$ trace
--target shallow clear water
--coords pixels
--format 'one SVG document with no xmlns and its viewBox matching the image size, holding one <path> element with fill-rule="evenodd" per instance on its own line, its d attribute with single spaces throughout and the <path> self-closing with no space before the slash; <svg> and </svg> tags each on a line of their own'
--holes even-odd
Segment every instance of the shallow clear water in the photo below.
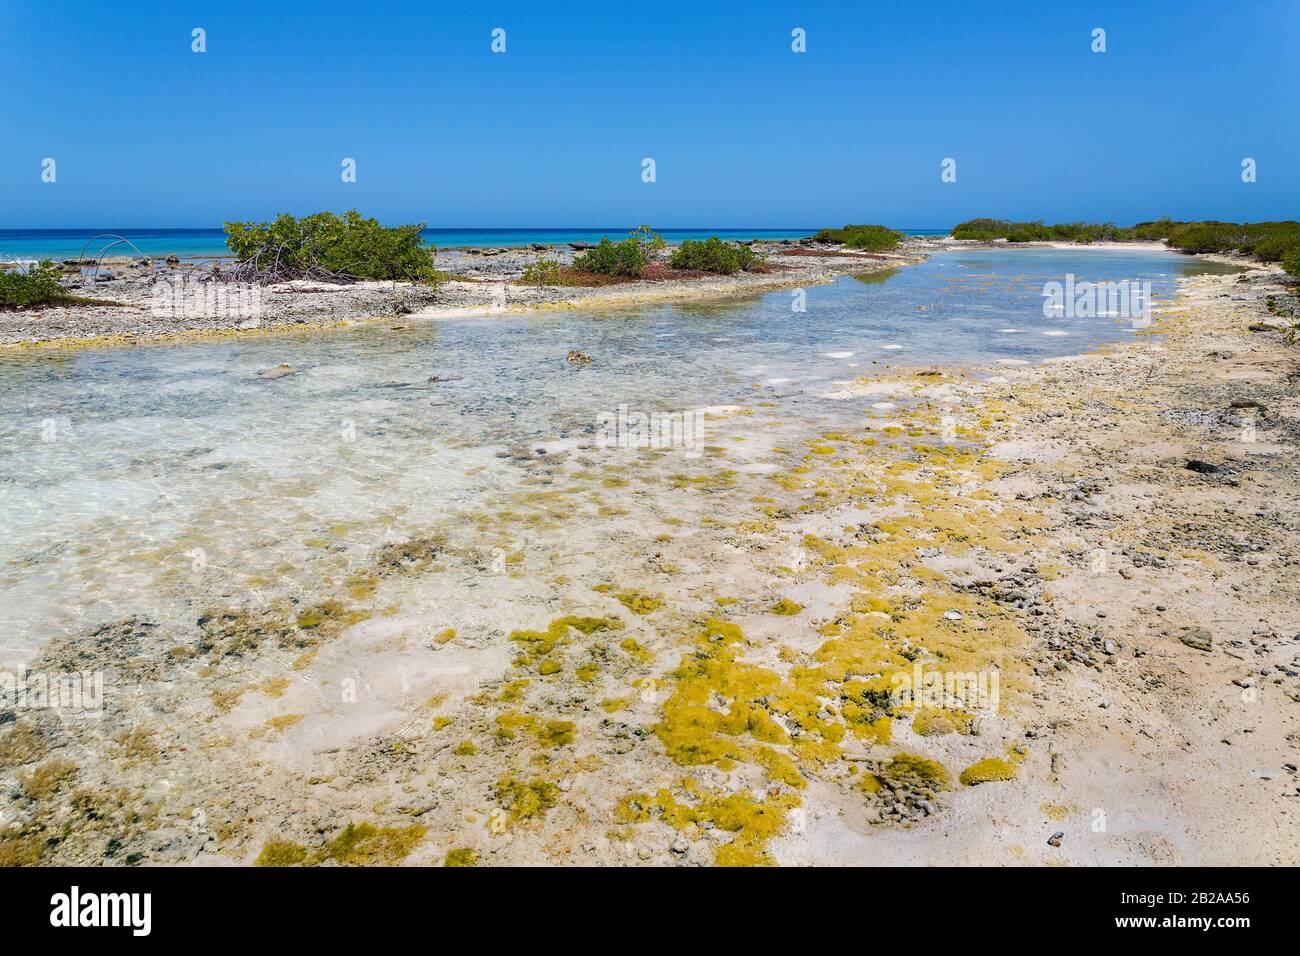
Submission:
<svg viewBox="0 0 1300 956">
<path fill-rule="evenodd" d="M 1202 264 L 1168 253 L 1032 250 L 940 254 L 925 263 L 861 281 L 847 276 L 806 290 L 806 312 L 792 312 L 789 291 L 725 302 L 536 314 L 142 348 L 0 354 L 0 665 L 16 663 L 51 636 L 134 614 L 181 625 L 206 601 L 236 603 L 253 591 L 318 595 L 379 544 L 437 527 L 473 537 L 472 520 L 526 489 L 544 488 L 553 480 L 523 461 L 587 454 L 601 414 L 622 405 L 649 413 L 758 403 L 773 441 L 860 422 L 867 402 L 834 398 L 837 389 L 888 364 L 983 363 L 1009 358 L 1033 361 L 1131 336 L 1127 321 L 1044 319 L 1041 287 L 1048 280 L 1150 279 L 1157 298 L 1169 296 L 1178 274 Z M 300 371 L 273 381 L 256 374 L 283 362 Z M 592 365 L 576 368 L 564 359 L 570 348 L 591 354 Z M 681 461 L 644 466 L 682 470 Z M 582 467 L 613 468 L 606 459 Z"/>
</svg>

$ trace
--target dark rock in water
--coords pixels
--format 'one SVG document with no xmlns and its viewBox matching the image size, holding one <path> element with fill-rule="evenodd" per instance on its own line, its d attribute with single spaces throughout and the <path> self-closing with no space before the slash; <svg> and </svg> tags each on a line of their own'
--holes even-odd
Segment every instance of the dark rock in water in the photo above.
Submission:
<svg viewBox="0 0 1300 956">
<path fill-rule="evenodd" d="M 1212 635 L 1203 628 L 1189 628 L 1178 638 L 1184 645 L 1205 652 L 1210 652 L 1212 648 Z"/>
<path fill-rule="evenodd" d="M 1189 470 L 1202 474 L 1215 474 L 1219 473 L 1223 470 L 1220 466 L 1197 459 L 1192 459 L 1187 461 L 1184 467 Z"/>
<path fill-rule="evenodd" d="M 536 251 L 544 251 L 549 248 L 546 244 L 538 243 L 534 243 L 530 245 L 531 250 Z"/>
<path fill-rule="evenodd" d="M 567 353 L 566 360 L 571 364 L 580 366 L 591 364 L 593 360 L 589 355 L 578 350 L 572 350 Z"/>
<path fill-rule="evenodd" d="M 463 379 L 463 376 L 457 373 L 437 373 L 428 377 L 427 384 L 459 381 Z"/>
<path fill-rule="evenodd" d="M 583 241 L 568 242 L 570 248 L 576 251 L 583 251 L 589 249 L 594 248 L 593 244 Z"/>
</svg>

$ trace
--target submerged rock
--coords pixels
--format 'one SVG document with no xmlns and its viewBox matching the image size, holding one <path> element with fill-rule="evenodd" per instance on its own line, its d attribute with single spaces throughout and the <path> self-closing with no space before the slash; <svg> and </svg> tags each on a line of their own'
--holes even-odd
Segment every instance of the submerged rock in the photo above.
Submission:
<svg viewBox="0 0 1300 956">
<path fill-rule="evenodd" d="M 296 374 L 299 370 L 287 364 L 281 364 L 273 368 L 261 370 L 257 373 L 257 377 L 266 380 L 273 380 Z"/>
</svg>

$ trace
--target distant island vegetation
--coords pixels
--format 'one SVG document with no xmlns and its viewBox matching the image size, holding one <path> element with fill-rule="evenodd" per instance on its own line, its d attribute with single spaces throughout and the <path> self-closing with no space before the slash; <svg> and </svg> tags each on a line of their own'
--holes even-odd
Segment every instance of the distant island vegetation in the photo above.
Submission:
<svg viewBox="0 0 1300 956">
<path fill-rule="evenodd" d="M 1166 218 L 1138 223 L 1130 227 L 1121 227 L 1111 223 L 1089 223 L 1081 222 L 1046 224 L 1041 221 L 1025 222 L 988 218 L 977 218 L 959 224 L 952 229 L 954 239 L 991 241 L 1002 239 L 1013 243 L 1055 241 L 1087 243 L 1106 241 L 1163 241 L 1170 247 L 1186 253 L 1239 253 L 1267 262 L 1281 262 L 1291 275 L 1300 276 L 1300 222 L 1291 220 L 1250 223 L 1234 223 L 1210 220 L 1198 221 L 1179 221 Z"/>
</svg>

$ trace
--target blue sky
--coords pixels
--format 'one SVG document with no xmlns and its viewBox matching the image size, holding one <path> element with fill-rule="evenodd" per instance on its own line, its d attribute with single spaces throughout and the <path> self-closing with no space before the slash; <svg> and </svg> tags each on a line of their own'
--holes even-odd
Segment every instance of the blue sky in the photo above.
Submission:
<svg viewBox="0 0 1300 956">
<path fill-rule="evenodd" d="M 425 220 L 430 226 L 812 226 L 867 221 L 903 227 L 945 227 L 976 214 L 1045 219 L 1300 218 L 1300 2 L 1018 2 L 681 3 L 245 2 L 75 2 L 0 0 L 0 227 L 209 226 L 223 221 L 354 207 L 388 222 Z M 342 158 L 357 160 L 357 183 L 340 182 Z M 940 182 L 940 162 L 957 159 L 957 182 Z M 507 53 L 491 53 L 491 30 L 505 28 Z M 1090 52 L 1094 27 L 1106 29 L 1107 53 Z M 1241 182 L 1242 158 L 1257 160 L 1257 182 Z M 792 53 L 790 32 L 807 30 L 807 53 Z M 190 51 L 194 27 L 206 29 L 207 53 Z M 642 158 L 655 158 L 657 182 L 641 182 Z M 43 158 L 57 161 L 57 182 L 41 182 Z"/>
</svg>

